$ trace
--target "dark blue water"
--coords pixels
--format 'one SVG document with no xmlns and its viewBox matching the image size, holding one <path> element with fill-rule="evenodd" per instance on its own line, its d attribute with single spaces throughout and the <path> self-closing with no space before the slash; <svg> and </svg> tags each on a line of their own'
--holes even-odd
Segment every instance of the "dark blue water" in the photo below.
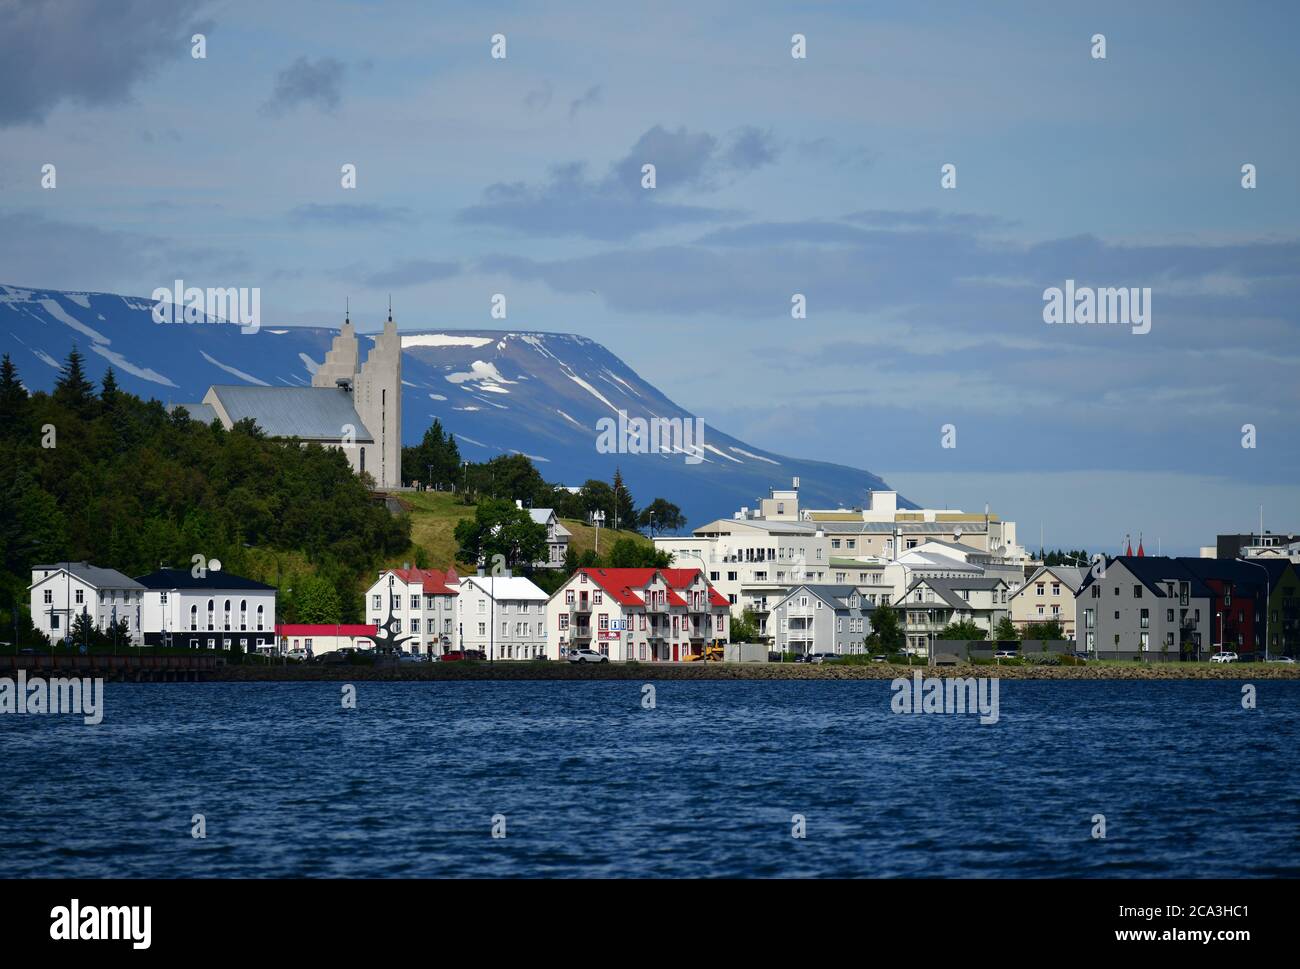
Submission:
<svg viewBox="0 0 1300 969">
<path fill-rule="evenodd" d="M 358 709 L 341 709 L 339 684 L 108 684 L 104 724 L 88 728 L 79 718 L 0 715 L 4 777 L 0 808 L 4 876 L 1221 876 L 1300 875 L 1299 682 L 1261 682 L 1256 711 L 1241 709 L 1239 682 L 1001 682 L 1000 723 L 981 726 L 974 716 L 892 715 L 888 682 L 772 682 L 658 682 L 656 710 L 641 709 L 641 684 L 632 682 L 358 683 Z M 191 818 L 206 815 L 207 839 L 191 838 Z M 1094 814 L 1106 815 L 1106 839 L 1091 838 Z M 506 838 L 491 838 L 491 817 L 505 815 Z M 791 838 L 793 814 L 806 817 L 806 838 Z"/>
</svg>

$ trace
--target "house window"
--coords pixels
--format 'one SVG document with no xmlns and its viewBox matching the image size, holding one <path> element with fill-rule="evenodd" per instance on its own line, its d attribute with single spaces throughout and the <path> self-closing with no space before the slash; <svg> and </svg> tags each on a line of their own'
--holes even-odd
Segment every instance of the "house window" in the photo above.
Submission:
<svg viewBox="0 0 1300 969">
<path fill-rule="evenodd" d="M 160 604 L 164 606 L 168 605 L 168 593 L 164 591 L 160 593 Z"/>
<path fill-rule="evenodd" d="M 52 604 L 52 590 L 46 588 L 43 595 L 43 600 L 45 604 Z"/>
<path fill-rule="evenodd" d="M 1139 584 L 1135 584 L 1133 587 L 1133 595 L 1134 599 L 1142 597 L 1142 586 Z"/>
<path fill-rule="evenodd" d="M 76 589 L 74 597 L 74 601 L 78 604 L 84 604 L 84 590 L 80 589 Z"/>
<path fill-rule="evenodd" d="M 382 608 L 382 597 L 379 593 L 372 596 L 372 605 L 373 609 L 378 610 Z"/>
<path fill-rule="evenodd" d="M 420 607 L 420 595 L 410 595 L 410 608 L 417 611 Z"/>
</svg>

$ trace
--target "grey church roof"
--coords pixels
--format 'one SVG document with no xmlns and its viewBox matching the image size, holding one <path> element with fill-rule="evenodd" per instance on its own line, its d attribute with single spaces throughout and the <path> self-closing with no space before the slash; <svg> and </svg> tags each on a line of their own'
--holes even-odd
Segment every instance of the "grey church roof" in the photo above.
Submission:
<svg viewBox="0 0 1300 969">
<path fill-rule="evenodd" d="M 192 420 L 205 424 L 210 424 L 219 418 L 215 410 L 211 405 L 201 403 L 185 403 L 169 405 L 166 410 L 170 414 L 179 408 L 184 408 Z"/>
<path fill-rule="evenodd" d="M 355 441 L 359 443 L 374 443 L 374 438 L 356 411 L 350 392 L 338 388 L 294 387 L 265 387 L 241 385 L 214 385 L 212 388 L 233 424 L 247 418 L 253 418 L 264 433 L 271 437 L 293 437 L 305 440 L 337 441 L 343 439 L 345 426 L 350 425 L 355 429 Z"/>
</svg>

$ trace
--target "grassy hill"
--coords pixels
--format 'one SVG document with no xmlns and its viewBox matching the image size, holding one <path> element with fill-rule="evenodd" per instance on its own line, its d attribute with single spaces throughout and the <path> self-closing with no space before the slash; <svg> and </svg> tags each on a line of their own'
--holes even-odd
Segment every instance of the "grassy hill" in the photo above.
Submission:
<svg viewBox="0 0 1300 969">
<path fill-rule="evenodd" d="M 461 572 L 472 569 L 471 563 L 455 563 L 456 542 L 453 531 L 460 520 L 473 517 L 474 508 L 460 503 L 456 496 L 446 492 L 427 491 L 423 492 L 404 492 L 397 496 L 411 516 L 411 539 L 413 547 L 423 550 L 430 568 L 444 569 L 454 563 Z M 583 522 L 571 519 L 559 519 L 572 534 L 571 547 L 579 554 L 596 546 L 596 529 Z M 607 552 L 619 538 L 628 538 L 647 545 L 651 544 L 648 539 L 634 531 L 600 528 L 600 548 Z M 391 557 L 384 563 L 388 566 L 399 565 L 406 561 L 411 561 L 415 553 Z"/>
</svg>

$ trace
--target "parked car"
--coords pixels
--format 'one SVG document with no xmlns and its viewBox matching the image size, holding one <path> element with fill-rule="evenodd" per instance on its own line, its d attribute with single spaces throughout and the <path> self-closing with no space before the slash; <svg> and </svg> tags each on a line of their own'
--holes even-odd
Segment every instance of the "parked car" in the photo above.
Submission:
<svg viewBox="0 0 1300 969">
<path fill-rule="evenodd" d="M 883 653 L 879 653 L 877 654 L 873 654 L 871 657 L 872 662 L 888 662 L 888 655 Z"/>
<path fill-rule="evenodd" d="M 1232 663 L 1238 661 L 1238 654 L 1230 651 L 1222 651 L 1214 654 L 1210 658 L 1210 662 L 1215 663 Z"/>
<path fill-rule="evenodd" d="M 398 658 L 399 662 L 404 662 L 408 663 L 413 662 L 425 662 L 427 658 L 423 655 L 418 653 L 404 653 L 399 654 Z"/>
<path fill-rule="evenodd" d="M 462 661 L 466 658 L 463 650 L 455 650 L 443 653 L 439 658 L 439 661 L 444 662 Z"/>
<path fill-rule="evenodd" d="M 568 658 L 569 662 L 574 663 L 588 662 L 603 663 L 608 662 L 608 657 L 592 649 L 571 649 L 568 654 Z"/>
<path fill-rule="evenodd" d="M 297 648 L 289 650 L 286 654 L 287 658 L 299 661 L 306 661 L 310 659 L 310 654 L 305 648 Z"/>
<path fill-rule="evenodd" d="M 814 664 L 820 664 L 837 657 L 835 653 L 821 652 L 815 653 L 809 655 L 807 662 Z"/>
<path fill-rule="evenodd" d="M 1270 662 L 1294 665 L 1296 662 L 1295 658 L 1289 656 L 1273 657 Z"/>
<path fill-rule="evenodd" d="M 1013 659 L 1017 658 L 1017 652 L 1013 650 L 1000 649 L 994 652 L 993 659 Z"/>
</svg>

